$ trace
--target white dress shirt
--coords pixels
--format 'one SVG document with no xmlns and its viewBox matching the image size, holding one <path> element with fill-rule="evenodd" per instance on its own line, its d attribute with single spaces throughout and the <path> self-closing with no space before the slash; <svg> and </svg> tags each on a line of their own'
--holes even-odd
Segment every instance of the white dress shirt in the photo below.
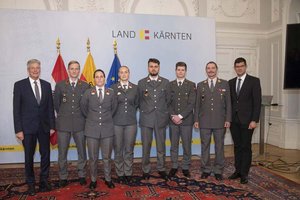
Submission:
<svg viewBox="0 0 300 200">
<path fill-rule="evenodd" d="M 36 98 L 35 88 L 35 84 L 34 81 L 38 82 L 37 83 L 40 95 L 40 98 L 42 98 L 42 93 L 40 79 L 35 80 L 30 77 L 29 78 L 30 82 L 33 92 Z"/>
<path fill-rule="evenodd" d="M 237 92 L 237 88 L 238 84 L 240 78 L 241 80 L 240 87 L 240 91 L 241 89 L 243 84 L 246 76 L 247 74 L 246 73 L 240 77 L 237 77 L 236 86 L 236 90 Z"/>
</svg>

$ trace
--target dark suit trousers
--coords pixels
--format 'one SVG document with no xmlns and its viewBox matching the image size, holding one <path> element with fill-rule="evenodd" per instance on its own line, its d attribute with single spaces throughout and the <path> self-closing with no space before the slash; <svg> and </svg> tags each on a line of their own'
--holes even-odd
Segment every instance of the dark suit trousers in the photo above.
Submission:
<svg viewBox="0 0 300 200">
<path fill-rule="evenodd" d="M 25 167 L 26 183 L 29 184 L 34 184 L 35 182 L 35 178 L 33 166 L 34 162 L 34 155 L 36 147 L 37 141 L 39 142 L 39 151 L 41 156 L 40 169 L 40 182 L 46 182 L 48 178 L 49 174 L 50 164 L 50 134 L 45 132 L 44 131 L 40 126 L 39 131 L 38 131 L 34 134 L 24 134 L 24 139 L 22 142 L 24 147 L 25 157 Z"/>
<path fill-rule="evenodd" d="M 242 177 L 247 177 L 249 172 L 252 160 L 252 152 L 251 145 L 252 137 L 254 129 L 248 129 L 249 124 L 242 124 L 237 120 L 233 120 L 230 127 L 231 133 L 233 139 L 234 145 L 235 165 L 235 169 L 237 173 L 240 173 Z"/>
</svg>

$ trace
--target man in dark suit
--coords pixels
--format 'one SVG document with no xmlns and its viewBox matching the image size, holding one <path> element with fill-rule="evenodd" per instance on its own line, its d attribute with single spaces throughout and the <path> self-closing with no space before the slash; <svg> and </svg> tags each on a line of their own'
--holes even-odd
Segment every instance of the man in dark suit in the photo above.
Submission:
<svg viewBox="0 0 300 200">
<path fill-rule="evenodd" d="M 159 60 L 151 57 L 148 61 L 148 69 L 149 75 L 138 82 L 138 86 L 140 113 L 140 118 L 141 134 L 143 149 L 142 167 L 143 173 L 143 178 L 146 180 L 150 178 L 151 165 L 150 162 L 150 153 L 153 136 L 153 131 L 155 135 L 157 155 L 157 168 L 159 175 L 164 179 L 168 179 L 167 175 L 165 171 L 165 151 L 166 127 L 168 123 L 169 117 L 168 109 L 169 101 L 169 81 L 163 77 L 159 76 L 160 62 Z"/>
<path fill-rule="evenodd" d="M 77 165 L 78 171 L 79 181 L 81 185 L 86 185 L 86 158 L 87 160 L 86 151 L 86 142 L 85 137 L 83 132 L 85 124 L 85 119 L 80 109 L 80 100 L 84 93 L 89 87 L 87 83 L 78 79 L 80 72 L 80 67 L 79 62 L 74 60 L 69 62 L 68 66 L 68 70 L 69 78 L 60 82 L 56 84 L 55 88 L 54 97 L 54 107 L 57 113 L 56 124 L 56 128 L 58 132 L 58 154 L 59 176 L 60 181 L 59 184 L 61 188 L 67 185 L 67 179 L 68 175 L 67 166 L 67 156 L 71 137 L 72 135 L 76 145 L 78 156 L 78 160 Z"/>
<path fill-rule="evenodd" d="M 35 179 L 33 167 L 35 150 L 37 142 L 39 142 L 39 150 L 41 157 L 40 169 L 41 167 L 39 189 L 41 191 L 51 191 L 51 186 L 48 182 L 49 171 L 50 167 L 50 135 L 54 134 L 55 122 L 51 85 L 47 82 L 39 78 L 41 69 L 39 60 L 32 59 L 27 62 L 27 69 L 29 76 L 28 78 L 15 82 L 13 94 L 13 107 L 14 125 L 16 137 L 22 141 L 25 153 L 25 166 L 26 182 L 28 185 L 28 189 L 27 193 L 30 195 L 35 195 Z"/>
<path fill-rule="evenodd" d="M 184 176 L 190 177 L 190 173 L 189 171 L 191 160 L 191 145 L 192 141 L 193 119 L 193 112 L 195 104 L 196 96 L 196 87 L 195 83 L 187 79 L 186 78 L 187 67 L 186 63 L 182 62 L 178 62 L 175 69 L 176 75 L 176 79 L 170 82 L 170 98 L 171 102 L 169 108 L 170 119 L 169 124 L 171 147 L 170 151 L 171 153 L 172 168 L 169 173 L 169 177 L 174 177 L 178 169 L 178 154 L 179 140 L 181 137 L 183 150 L 182 171 Z"/>
<path fill-rule="evenodd" d="M 251 142 L 254 129 L 255 129 L 259 120 L 260 113 L 261 107 L 261 88 L 260 81 L 258 78 L 251 76 L 246 73 L 247 66 L 246 59 L 240 57 L 235 60 L 234 64 L 234 68 L 236 72 L 237 76 L 229 81 L 230 90 L 231 94 L 232 110 L 232 123 L 230 128 L 234 144 L 235 166 L 235 172 L 228 179 L 235 179 L 240 178 L 240 183 L 244 184 L 248 183 L 248 175 L 251 164 L 252 158 Z"/>
</svg>

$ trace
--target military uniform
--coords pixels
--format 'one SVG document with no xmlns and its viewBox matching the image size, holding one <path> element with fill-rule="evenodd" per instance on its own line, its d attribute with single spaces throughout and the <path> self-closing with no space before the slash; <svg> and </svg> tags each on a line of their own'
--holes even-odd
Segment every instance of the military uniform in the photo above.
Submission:
<svg viewBox="0 0 300 200">
<path fill-rule="evenodd" d="M 188 170 L 190 166 L 191 158 L 191 148 L 192 132 L 194 120 L 194 116 L 193 112 L 195 104 L 196 96 L 196 87 L 195 83 L 190 81 L 186 79 L 182 82 L 177 81 L 177 79 L 170 82 L 170 86 L 171 102 L 169 107 L 169 111 L 170 115 L 181 115 L 182 119 L 182 123 L 179 125 L 174 124 L 172 120 L 169 121 L 170 129 L 171 150 L 171 154 L 172 168 L 178 169 L 178 153 L 179 139 L 181 138 L 182 142 L 183 150 L 182 170 Z"/>
<path fill-rule="evenodd" d="M 78 174 L 80 178 L 84 178 L 86 175 L 86 158 L 87 160 L 86 151 L 86 143 L 83 131 L 85 123 L 85 119 L 80 109 L 80 101 L 83 94 L 89 87 L 87 83 L 77 79 L 77 83 L 72 86 L 72 84 L 68 78 L 56 84 L 54 95 L 54 106 L 57 113 L 56 124 L 56 128 L 58 132 L 58 154 L 59 176 L 60 180 L 66 180 L 68 176 L 67 165 L 67 157 L 70 140 L 71 136 L 73 136 L 77 148 L 78 158 Z"/>
<path fill-rule="evenodd" d="M 119 82 L 111 86 L 114 91 L 115 97 L 118 104 L 116 113 L 113 118 L 114 122 L 114 135 L 115 133 L 114 142 L 114 147 L 115 161 L 116 172 L 118 176 L 132 176 L 133 153 L 137 131 L 137 124 L 136 113 L 138 105 L 138 90 L 136 85 L 130 82 L 125 86 L 124 86 Z"/>
<path fill-rule="evenodd" d="M 86 137 L 88 149 L 90 170 L 91 176 L 91 181 L 95 182 L 97 178 L 97 167 L 99 152 L 99 146 L 101 149 L 102 157 L 104 165 L 104 170 L 105 180 L 109 182 L 111 181 L 111 154 L 113 146 L 114 127 L 113 124 L 113 114 L 115 113 L 117 106 L 117 102 L 115 101 L 114 90 L 105 88 L 104 91 L 101 91 L 102 95 L 102 100 L 100 100 L 98 88 L 94 87 L 87 90 L 84 94 L 81 100 L 80 106 L 83 113 L 86 118 L 86 121 L 84 133 Z"/>
<path fill-rule="evenodd" d="M 230 91 L 229 86 L 227 81 L 217 78 L 213 91 L 210 89 L 208 80 L 205 80 L 197 84 L 197 95 L 195 111 L 195 122 L 199 122 L 199 126 L 201 139 L 201 167 L 203 172 L 208 173 L 212 171 L 216 174 L 222 174 L 224 166 L 224 137 L 226 129 L 224 127 L 225 121 L 231 122 L 231 106 Z M 210 143 L 212 134 L 213 134 L 215 143 L 215 155 L 216 155 L 213 169 L 211 169 L 210 162 Z"/>
<path fill-rule="evenodd" d="M 153 136 L 153 130 L 155 135 L 157 152 L 157 167 L 158 171 L 165 171 L 165 147 L 166 131 L 166 127 L 168 123 L 169 115 L 168 109 L 169 99 L 169 81 L 162 77 L 158 76 L 157 80 L 152 80 L 148 77 L 141 79 L 138 83 L 138 88 L 140 111 L 140 119 L 139 123 L 141 127 L 141 132 L 143 149 L 142 168 L 144 173 L 150 173 L 151 168 L 150 163 L 150 153 Z"/>
</svg>

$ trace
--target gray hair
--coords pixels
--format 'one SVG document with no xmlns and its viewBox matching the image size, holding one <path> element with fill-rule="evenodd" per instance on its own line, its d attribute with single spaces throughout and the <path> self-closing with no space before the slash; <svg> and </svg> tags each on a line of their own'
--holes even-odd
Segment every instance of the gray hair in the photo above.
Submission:
<svg viewBox="0 0 300 200">
<path fill-rule="evenodd" d="M 27 66 L 28 69 L 30 65 L 36 63 L 40 65 L 41 65 L 41 62 L 37 59 L 30 59 L 29 61 L 28 59 Z"/>
</svg>

